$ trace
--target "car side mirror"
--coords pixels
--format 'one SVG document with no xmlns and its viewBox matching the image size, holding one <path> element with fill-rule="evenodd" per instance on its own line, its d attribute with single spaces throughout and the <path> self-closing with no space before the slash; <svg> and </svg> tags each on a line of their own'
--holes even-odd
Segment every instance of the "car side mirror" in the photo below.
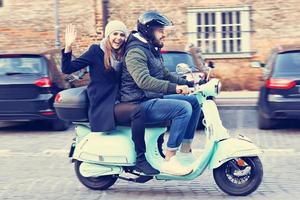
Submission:
<svg viewBox="0 0 300 200">
<path fill-rule="evenodd" d="M 261 61 L 254 61 L 250 63 L 250 66 L 253 68 L 258 68 L 265 67 L 265 64 L 260 62 Z"/>
<path fill-rule="evenodd" d="M 213 68 L 215 68 L 215 66 L 214 62 L 210 61 L 208 63 L 208 67 Z"/>
</svg>

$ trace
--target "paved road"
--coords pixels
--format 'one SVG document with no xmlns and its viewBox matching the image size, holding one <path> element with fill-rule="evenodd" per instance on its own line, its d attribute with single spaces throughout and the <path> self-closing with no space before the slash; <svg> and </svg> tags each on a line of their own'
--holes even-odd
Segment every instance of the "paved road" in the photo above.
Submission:
<svg viewBox="0 0 300 200">
<path fill-rule="evenodd" d="M 211 171 L 207 171 L 200 177 L 194 181 L 184 182 L 173 181 L 161 182 L 154 180 L 144 184 L 131 183 L 124 181 L 119 181 L 110 189 L 104 192 L 90 190 L 81 185 L 75 176 L 72 163 L 71 165 L 66 155 L 73 136 L 73 128 L 63 132 L 51 132 L 43 130 L 43 127 L 38 127 L 38 124 L 29 124 L 21 125 L 1 123 L 0 130 L 0 157 L 1 161 L 0 170 L 0 199 L 32 199 L 36 200 L 45 199 L 57 200 L 72 199 L 76 200 L 79 199 L 141 199 L 145 200 L 150 199 L 263 199 L 289 199 L 296 198 L 300 193 L 300 186 L 299 182 L 300 178 L 300 125 L 294 124 L 283 124 L 280 128 L 270 131 L 261 131 L 254 128 L 231 128 L 230 131 L 233 136 L 241 133 L 252 139 L 258 145 L 266 151 L 261 158 L 264 166 L 264 179 L 262 184 L 255 193 L 243 198 L 229 196 L 220 191 L 214 182 Z M 204 140 L 203 131 L 199 131 L 193 145 L 197 152 L 201 152 Z"/>
</svg>

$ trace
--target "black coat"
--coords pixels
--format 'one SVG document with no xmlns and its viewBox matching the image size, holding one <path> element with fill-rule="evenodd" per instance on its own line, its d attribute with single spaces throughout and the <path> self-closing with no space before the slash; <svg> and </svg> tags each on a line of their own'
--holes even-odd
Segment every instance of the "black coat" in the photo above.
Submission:
<svg viewBox="0 0 300 200">
<path fill-rule="evenodd" d="M 87 88 L 87 92 L 90 103 L 88 116 L 92 132 L 104 131 L 108 131 L 115 128 L 114 111 L 114 107 L 118 92 L 119 84 L 119 73 L 113 69 L 109 70 L 109 71 L 105 69 L 104 64 L 104 53 L 99 45 L 94 44 L 83 54 L 78 58 L 72 61 L 71 62 L 71 57 L 72 53 L 64 53 L 64 50 L 62 50 L 62 69 L 63 73 L 69 74 L 79 70 L 85 67 L 89 66 L 90 82 Z"/>
</svg>

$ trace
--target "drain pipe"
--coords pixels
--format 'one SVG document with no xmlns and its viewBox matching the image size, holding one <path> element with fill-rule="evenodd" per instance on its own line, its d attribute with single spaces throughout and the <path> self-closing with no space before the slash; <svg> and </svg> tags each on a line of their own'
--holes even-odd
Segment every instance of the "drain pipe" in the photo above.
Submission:
<svg viewBox="0 0 300 200">
<path fill-rule="evenodd" d="M 108 21 L 108 17 L 109 13 L 108 8 L 109 0 L 102 0 L 102 8 L 103 16 L 102 20 L 103 28 L 102 26 L 103 30 L 103 36 L 104 34 L 105 27 Z"/>
<path fill-rule="evenodd" d="M 60 38 L 60 31 L 59 16 L 59 2 L 58 0 L 54 0 L 54 10 L 55 26 L 55 48 L 60 49 L 61 45 Z"/>
</svg>

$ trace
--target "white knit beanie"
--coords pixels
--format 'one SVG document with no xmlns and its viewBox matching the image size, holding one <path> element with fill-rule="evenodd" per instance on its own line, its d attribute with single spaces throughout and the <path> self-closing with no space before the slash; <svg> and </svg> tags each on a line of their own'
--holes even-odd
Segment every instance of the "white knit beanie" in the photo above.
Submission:
<svg viewBox="0 0 300 200">
<path fill-rule="evenodd" d="M 106 25 L 105 30 L 105 38 L 106 38 L 112 33 L 115 31 L 119 31 L 124 32 L 127 38 L 128 32 L 126 25 L 122 22 L 117 20 L 112 20 L 114 21 L 111 21 Z"/>
</svg>

